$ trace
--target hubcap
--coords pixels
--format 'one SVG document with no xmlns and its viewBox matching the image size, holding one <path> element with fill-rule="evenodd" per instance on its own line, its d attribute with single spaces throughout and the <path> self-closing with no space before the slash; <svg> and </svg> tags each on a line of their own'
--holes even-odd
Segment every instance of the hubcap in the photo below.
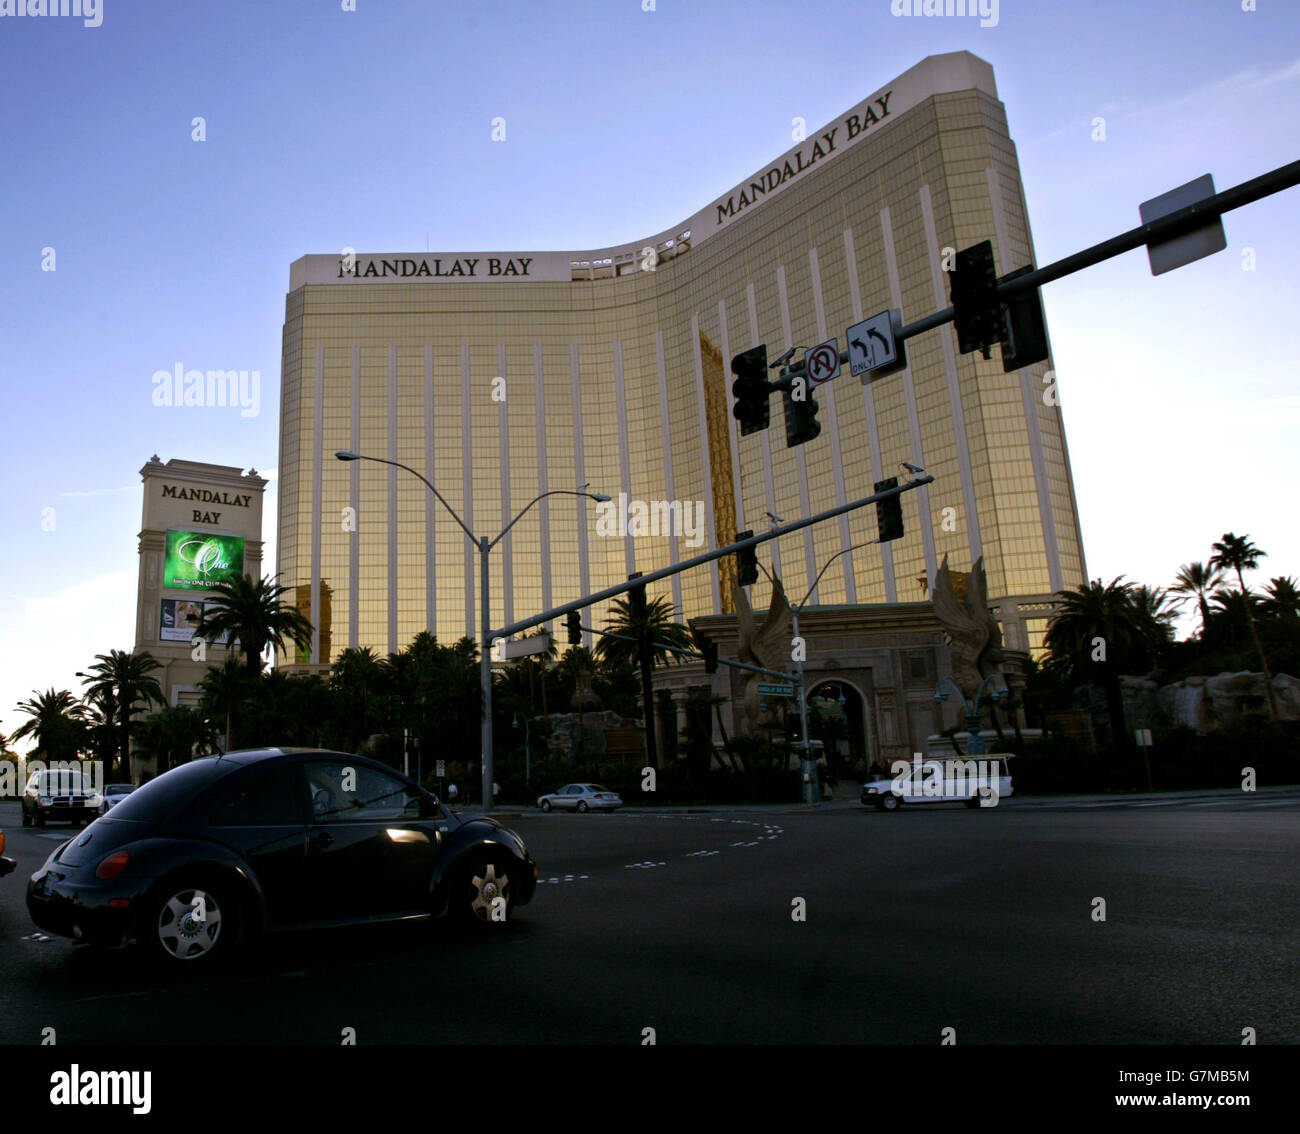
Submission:
<svg viewBox="0 0 1300 1134">
<path fill-rule="evenodd" d="M 191 960 L 207 955 L 215 946 L 220 935 L 222 915 L 218 904 L 210 893 L 196 888 L 176 892 L 163 906 L 159 914 L 158 927 L 159 941 L 168 954 L 179 960 Z"/>
<path fill-rule="evenodd" d="M 481 920 L 488 921 L 493 920 L 492 913 L 498 902 L 508 909 L 509 895 L 509 879 L 505 872 L 498 873 L 496 864 L 488 863 L 472 877 L 474 896 L 471 903 L 471 909 L 475 916 Z"/>
</svg>

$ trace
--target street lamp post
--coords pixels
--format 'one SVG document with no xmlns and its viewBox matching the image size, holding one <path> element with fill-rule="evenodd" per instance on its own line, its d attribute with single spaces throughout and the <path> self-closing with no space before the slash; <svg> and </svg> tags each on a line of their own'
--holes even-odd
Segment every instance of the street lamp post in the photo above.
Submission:
<svg viewBox="0 0 1300 1134">
<path fill-rule="evenodd" d="M 986 676 L 980 684 L 973 702 L 967 700 L 963 692 L 951 677 L 945 676 L 941 677 L 934 696 L 935 701 L 941 703 L 947 700 L 948 694 L 943 691 L 942 686 L 945 681 L 959 696 L 967 717 L 968 745 L 968 755 L 986 755 L 987 751 L 981 733 L 980 701 L 985 689 L 991 681 L 998 680 L 1002 682 L 1002 690 L 992 690 L 990 700 L 994 703 L 1010 695 L 1002 673 L 994 673 Z"/>
<path fill-rule="evenodd" d="M 481 732 L 482 756 L 482 797 L 485 810 L 494 806 L 492 701 L 490 641 L 489 553 L 533 505 L 549 495 L 563 494 L 587 497 L 598 502 L 606 502 L 611 499 L 608 495 L 577 490 L 552 490 L 538 495 L 519 511 L 495 538 L 476 537 L 427 478 L 416 470 L 398 462 L 341 449 L 334 454 L 341 461 L 368 460 L 395 466 L 408 472 L 420 479 L 452 516 L 480 555 L 481 626 L 480 647 L 480 677 L 483 712 Z"/>
<path fill-rule="evenodd" d="M 803 657 L 806 651 L 800 648 L 797 657 L 798 695 L 800 715 L 800 740 L 802 752 L 801 780 L 807 785 L 804 790 L 805 802 L 814 805 L 820 801 L 820 790 L 816 760 L 812 758 L 808 727 L 807 698 Z M 792 624 L 792 634 L 795 639 L 799 639 L 799 616 L 824 573 L 837 558 L 852 551 L 879 543 L 879 540 L 872 540 L 843 549 L 828 559 L 799 603 L 791 604 Z M 769 513 L 769 518 L 774 525 L 779 518 Z M 765 574 L 771 579 L 771 575 L 763 568 Z"/>
</svg>

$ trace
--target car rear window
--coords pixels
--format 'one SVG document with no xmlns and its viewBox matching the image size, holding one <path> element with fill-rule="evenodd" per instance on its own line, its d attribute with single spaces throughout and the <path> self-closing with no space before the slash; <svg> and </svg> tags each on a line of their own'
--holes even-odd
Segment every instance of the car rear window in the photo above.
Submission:
<svg viewBox="0 0 1300 1134">
<path fill-rule="evenodd" d="M 240 765 L 230 762 L 225 763 L 215 758 L 201 758 L 173 769 L 141 786 L 122 799 L 112 810 L 113 819 L 153 822 L 161 820 L 200 791 L 224 776 L 239 770 Z"/>
</svg>

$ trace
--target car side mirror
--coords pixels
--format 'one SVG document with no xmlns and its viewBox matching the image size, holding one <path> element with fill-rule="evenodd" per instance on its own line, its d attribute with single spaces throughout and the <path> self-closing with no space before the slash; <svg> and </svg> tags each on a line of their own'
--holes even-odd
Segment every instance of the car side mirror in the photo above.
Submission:
<svg viewBox="0 0 1300 1134">
<path fill-rule="evenodd" d="M 437 797 L 430 794 L 431 795 L 421 796 L 419 814 L 421 818 L 431 818 L 440 816 L 440 805 Z"/>
</svg>

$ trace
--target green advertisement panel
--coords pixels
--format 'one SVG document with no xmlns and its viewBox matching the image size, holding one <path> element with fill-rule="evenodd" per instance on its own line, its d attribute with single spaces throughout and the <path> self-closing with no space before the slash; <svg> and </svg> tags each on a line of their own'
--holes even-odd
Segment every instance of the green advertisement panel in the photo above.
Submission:
<svg viewBox="0 0 1300 1134">
<path fill-rule="evenodd" d="M 243 573 L 244 537 L 239 537 L 170 529 L 166 533 L 165 563 L 163 586 L 184 589 L 208 589 L 214 584 Z"/>
</svg>

